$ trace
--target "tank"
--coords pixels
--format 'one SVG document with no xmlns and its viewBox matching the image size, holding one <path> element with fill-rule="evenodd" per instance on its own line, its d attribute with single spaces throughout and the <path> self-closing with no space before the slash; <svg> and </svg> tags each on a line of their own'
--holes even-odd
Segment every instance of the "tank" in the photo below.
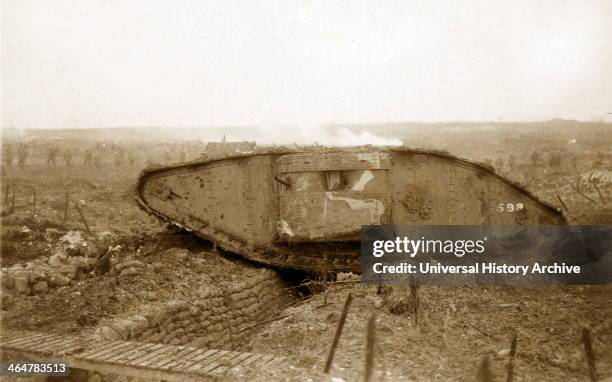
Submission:
<svg viewBox="0 0 612 382">
<path fill-rule="evenodd" d="M 392 147 L 329 148 L 317 147 L 305 149 L 255 148 L 249 151 L 233 150 L 229 153 L 164 167 L 146 168 L 139 176 L 136 200 L 142 209 L 155 216 L 213 242 L 218 247 L 253 261 L 281 268 L 292 268 L 310 271 L 359 271 L 361 225 L 403 224 L 432 225 L 528 224 L 567 224 L 559 210 L 540 201 L 523 188 L 500 176 L 489 166 L 461 159 L 442 152 Z"/>
</svg>

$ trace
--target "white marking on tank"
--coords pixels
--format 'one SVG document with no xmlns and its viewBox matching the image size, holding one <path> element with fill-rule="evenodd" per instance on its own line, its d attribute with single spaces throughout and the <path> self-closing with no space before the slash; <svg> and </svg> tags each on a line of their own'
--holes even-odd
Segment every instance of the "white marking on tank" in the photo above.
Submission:
<svg viewBox="0 0 612 382">
<path fill-rule="evenodd" d="M 306 178 L 298 178 L 297 180 L 296 191 L 300 191 L 307 190 L 309 189 L 310 183 L 308 179 Z"/>
<path fill-rule="evenodd" d="M 325 198 L 324 201 L 324 205 L 323 218 L 324 222 L 326 220 L 327 212 L 327 202 L 328 198 Z"/>
<path fill-rule="evenodd" d="M 336 196 L 331 193 L 332 192 L 327 192 L 326 195 L 327 198 L 333 201 L 341 201 L 346 202 L 351 210 L 368 210 L 372 219 L 381 216 L 384 212 L 384 205 L 381 201 L 374 199 L 366 199 L 362 200 Z"/>
<path fill-rule="evenodd" d="M 284 219 L 281 219 L 280 222 L 280 229 L 281 233 L 286 234 L 290 236 L 294 236 L 294 234 L 288 224 Z"/>
<path fill-rule="evenodd" d="M 360 179 L 356 182 L 352 188 L 353 191 L 363 191 L 366 185 L 374 178 L 373 174 L 371 170 L 366 170 L 362 172 Z"/>
</svg>

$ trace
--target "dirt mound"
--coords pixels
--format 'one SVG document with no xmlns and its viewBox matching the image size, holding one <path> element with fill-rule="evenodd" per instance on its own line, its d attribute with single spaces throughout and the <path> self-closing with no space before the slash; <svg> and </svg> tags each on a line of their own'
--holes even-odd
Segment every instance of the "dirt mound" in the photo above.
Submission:
<svg viewBox="0 0 612 382">
<path fill-rule="evenodd" d="M 120 315 L 137 306 L 146 306 L 151 301 L 168 301 L 189 294 L 192 289 L 205 285 L 218 285 L 228 283 L 235 283 L 256 273 L 257 269 L 237 261 L 232 261 L 207 251 L 196 241 L 185 240 L 182 234 L 173 234 L 164 232 L 156 236 L 123 237 L 110 249 L 112 270 L 99 276 L 94 265 L 84 270 L 82 274 L 75 278 L 67 285 L 52 289 L 43 295 L 13 295 L 13 305 L 3 312 L 2 329 L 47 330 L 57 332 L 75 333 L 96 325 L 98 321 Z M 44 317 L 37 313 L 42 311 L 46 312 Z M 95 262 L 95 256 L 89 259 Z"/>
</svg>

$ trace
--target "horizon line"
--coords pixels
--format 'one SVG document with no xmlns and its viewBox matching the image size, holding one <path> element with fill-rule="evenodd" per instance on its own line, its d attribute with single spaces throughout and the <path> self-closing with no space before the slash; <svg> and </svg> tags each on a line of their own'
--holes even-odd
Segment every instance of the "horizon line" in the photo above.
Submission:
<svg viewBox="0 0 612 382">
<path fill-rule="evenodd" d="M 424 125 L 457 124 L 527 124 L 549 123 L 557 121 L 562 122 L 595 123 L 612 123 L 612 121 L 605 121 L 603 117 L 600 121 L 592 120 L 587 120 L 556 118 L 541 120 L 519 120 L 507 121 L 485 120 L 474 120 L 432 121 L 403 121 L 369 122 L 334 122 L 311 124 L 290 123 L 284 124 L 258 124 L 242 125 L 238 124 L 216 125 L 155 125 L 113 126 L 84 126 L 80 127 L 76 126 L 64 127 L 60 126 L 46 127 L 18 127 L 0 126 L 0 129 L 29 130 L 52 130 L 59 129 L 63 130 L 78 129 L 86 130 L 103 129 L 141 129 L 145 128 L 160 129 L 172 128 L 187 129 L 212 129 L 235 128 L 285 127 L 306 126 L 320 127 L 341 126 L 383 125 L 420 124 Z"/>
</svg>

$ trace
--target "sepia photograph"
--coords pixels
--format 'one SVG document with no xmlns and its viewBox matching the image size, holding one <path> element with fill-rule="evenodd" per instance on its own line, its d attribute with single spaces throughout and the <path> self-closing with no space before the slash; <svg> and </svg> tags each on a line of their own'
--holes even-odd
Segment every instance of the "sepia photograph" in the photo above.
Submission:
<svg viewBox="0 0 612 382">
<path fill-rule="evenodd" d="M 312 0 L 0 0 L 0 380 L 13 382 L 282 381 L 350 381 L 612 382 L 612 2 L 608 0 L 384 0 L 380 1 Z"/>
</svg>

